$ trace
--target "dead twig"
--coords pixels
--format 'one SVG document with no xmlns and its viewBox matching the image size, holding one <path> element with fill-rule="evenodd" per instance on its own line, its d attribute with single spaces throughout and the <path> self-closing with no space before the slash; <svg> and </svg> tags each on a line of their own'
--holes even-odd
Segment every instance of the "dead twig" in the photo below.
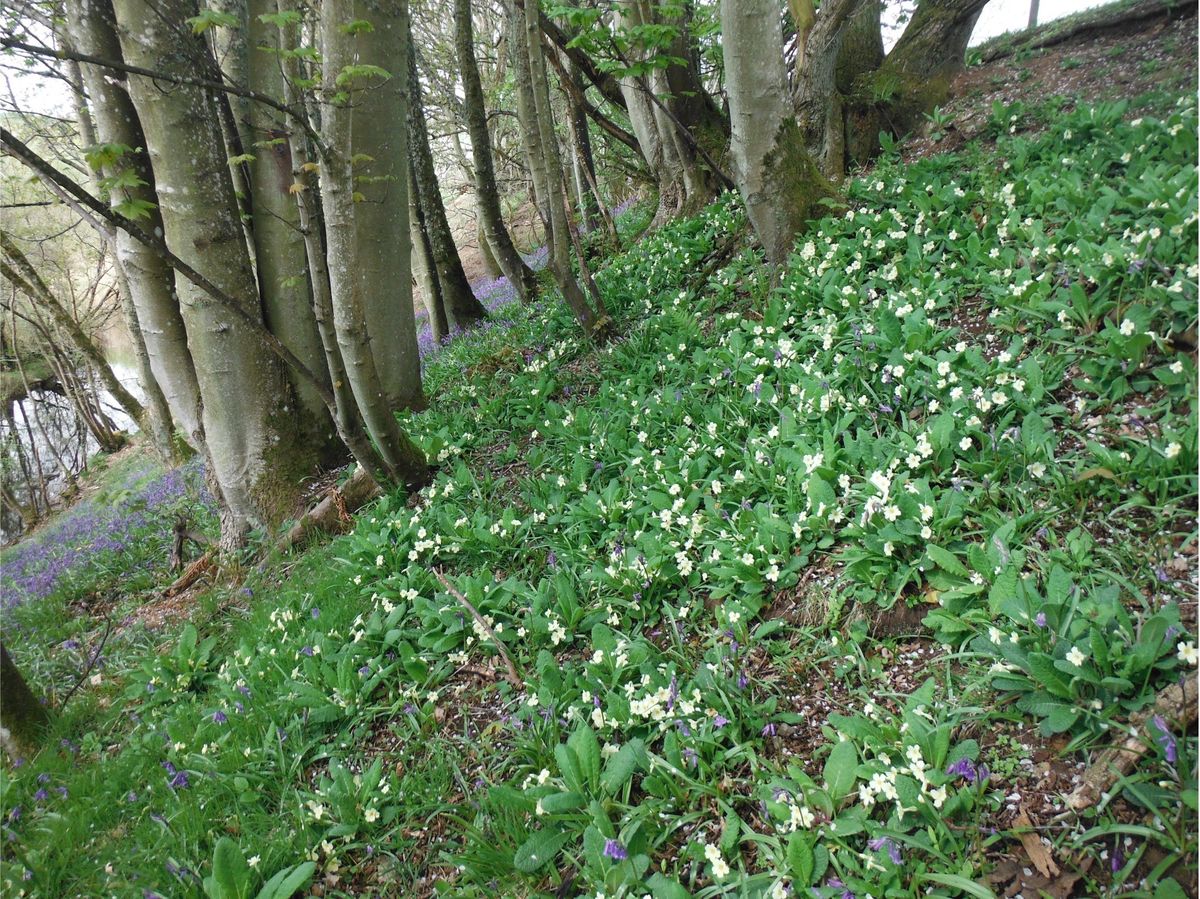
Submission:
<svg viewBox="0 0 1200 899">
<path fill-rule="evenodd" d="M 524 683 L 505 647 L 483 617 L 463 593 L 453 586 L 437 568 L 432 568 L 431 571 L 444 588 L 470 613 L 476 623 L 490 639 L 498 651 L 507 669 L 507 678 L 515 687 L 523 687 Z"/>
</svg>

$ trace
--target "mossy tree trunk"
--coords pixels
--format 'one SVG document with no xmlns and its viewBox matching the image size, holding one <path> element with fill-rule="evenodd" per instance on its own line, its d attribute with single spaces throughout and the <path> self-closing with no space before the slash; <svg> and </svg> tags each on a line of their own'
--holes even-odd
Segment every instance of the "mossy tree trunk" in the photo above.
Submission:
<svg viewBox="0 0 1200 899">
<path fill-rule="evenodd" d="M 722 0 L 721 9 L 725 66 L 732 127 L 731 153 L 734 165 L 734 177 L 747 208 L 748 215 L 770 262 L 777 265 L 786 259 L 796 236 L 819 211 L 818 201 L 833 194 L 831 185 L 821 174 L 802 136 L 788 88 L 783 55 L 783 35 L 778 3 L 773 0 Z"/>
<path fill-rule="evenodd" d="M 260 335 L 221 302 L 190 281 L 181 279 L 177 285 L 182 315 L 200 389 L 205 446 L 222 499 L 222 548 L 240 547 L 251 525 L 273 526 L 296 513 L 301 478 L 313 469 L 316 455 L 302 440 L 294 400 L 282 362 L 264 349 Z M 236 302 L 246 318 L 258 325 L 262 322 L 262 305 L 239 213 L 214 95 L 199 86 L 176 84 L 168 92 L 148 76 L 129 75 L 129 91 L 143 129 L 158 190 L 165 242 L 172 252 Z M 216 70 L 208 45 L 186 22 L 199 11 L 193 0 L 117 0 L 114 5 L 122 53 L 128 62 L 144 69 L 182 77 Z"/>
<path fill-rule="evenodd" d="M 6 733 L 6 740 L 14 754 L 32 755 L 41 745 L 45 731 L 50 723 L 50 715 L 45 707 L 29 687 L 20 671 L 10 657 L 6 648 L 0 643 L 0 724 Z"/>
</svg>

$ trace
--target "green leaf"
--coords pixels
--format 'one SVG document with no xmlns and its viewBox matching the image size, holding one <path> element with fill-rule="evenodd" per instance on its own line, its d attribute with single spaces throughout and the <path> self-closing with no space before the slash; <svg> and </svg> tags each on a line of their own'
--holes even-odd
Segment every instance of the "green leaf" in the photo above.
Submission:
<svg viewBox="0 0 1200 899">
<path fill-rule="evenodd" d="M 917 875 L 917 883 L 929 882 L 957 889 L 979 899 L 997 899 L 994 893 L 984 886 L 961 876 L 949 874 L 931 873 L 922 873 Z"/>
<path fill-rule="evenodd" d="M 828 789 L 835 804 L 851 792 L 855 783 L 858 760 L 857 750 L 852 742 L 847 740 L 835 743 L 825 764 L 823 773 Z"/>
<path fill-rule="evenodd" d="M 969 572 L 959 559 L 949 551 L 932 543 L 926 547 L 926 552 L 932 562 L 948 573 L 962 577 L 969 577 Z"/>
<path fill-rule="evenodd" d="M 575 792 L 562 792 L 542 797 L 539 802 L 543 812 L 550 814 L 557 814 L 576 810 L 586 805 L 587 800 L 582 794 Z"/>
<path fill-rule="evenodd" d="M 308 886 L 316 868 L 315 862 L 308 861 L 295 866 L 283 869 L 271 878 L 263 887 L 257 895 L 257 899 L 290 899 L 296 893 Z"/>
<path fill-rule="evenodd" d="M 1071 699 L 1073 695 L 1069 681 L 1055 666 L 1054 658 L 1044 653 L 1030 653 L 1027 660 L 1032 675 L 1039 685 L 1053 695 L 1063 699 Z"/>
<path fill-rule="evenodd" d="M 790 837 L 787 845 L 786 856 L 789 868 L 793 878 L 802 886 L 812 885 L 815 863 L 814 853 L 809 838 L 799 833 L 793 833 Z"/>
<path fill-rule="evenodd" d="M 617 752 L 610 757 L 605 765 L 600 785 L 606 794 L 615 795 L 631 780 L 638 767 L 638 750 L 631 742 L 627 742 L 619 748 Z"/>
<path fill-rule="evenodd" d="M 373 78 L 384 80 L 390 79 L 391 75 L 388 71 L 378 66 L 362 64 L 360 65 L 350 65 L 343 68 L 336 77 L 335 84 L 339 87 L 345 87 L 359 80 Z"/>
<path fill-rule="evenodd" d="M 213 866 L 213 880 L 221 893 L 221 899 L 245 899 L 249 892 L 250 869 L 236 842 L 228 837 L 222 837 L 217 842 L 214 853 Z"/>
<path fill-rule="evenodd" d="M 579 765 L 580 776 L 587 786 L 593 789 L 599 784 L 600 774 L 600 747 L 594 732 L 589 726 L 583 725 L 568 738 L 567 744 L 574 752 Z"/>
<path fill-rule="evenodd" d="M 690 899 L 691 894 L 676 880 L 657 872 L 647 880 L 653 899 Z"/>
<path fill-rule="evenodd" d="M 570 838 L 571 834 L 545 830 L 530 835 L 514 854 L 513 866 L 522 873 L 533 874 L 556 856 L 562 847 Z"/>
<path fill-rule="evenodd" d="M 218 11 L 210 8 L 202 10 L 199 15 L 184 20 L 192 27 L 193 34 L 200 35 L 212 27 L 221 27 L 234 28 L 238 26 L 239 22 L 238 18 L 232 14 Z"/>
</svg>

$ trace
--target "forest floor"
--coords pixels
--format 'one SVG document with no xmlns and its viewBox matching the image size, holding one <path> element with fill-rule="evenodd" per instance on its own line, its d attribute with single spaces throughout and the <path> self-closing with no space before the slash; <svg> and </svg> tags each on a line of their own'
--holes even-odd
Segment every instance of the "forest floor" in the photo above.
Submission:
<svg viewBox="0 0 1200 899">
<path fill-rule="evenodd" d="M 625 246 L 596 275 L 622 336 L 600 349 L 587 345 L 554 297 L 528 308 L 506 301 L 495 322 L 426 355 L 431 410 L 401 419 L 441 469 L 418 497 L 387 496 L 357 515 L 352 532 L 291 556 L 248 554 L 184 597 L 163 598 L 175 521 L 211 534 L 216 523 L 196 465 L 165 473 L 133 454 L 102 464 L 81 502 L 2 554 L 4 645 L 59 714 L 47 749 L 0 769 L 0 885 L 8 896 L 291 896 L 461 896 L 1172 897 L 1196 895 L 1197 175 L 1194 14 L 1016 53 L 969 69 L 927 130 L 847 185 L 848 210 L 815 224 L 773 286 L 734 198 L 645 236 L 652 209 L 637 206 L 619 219 Z M 1123 771 L 1103 751 L 1124 745 Z"/>
</svg>

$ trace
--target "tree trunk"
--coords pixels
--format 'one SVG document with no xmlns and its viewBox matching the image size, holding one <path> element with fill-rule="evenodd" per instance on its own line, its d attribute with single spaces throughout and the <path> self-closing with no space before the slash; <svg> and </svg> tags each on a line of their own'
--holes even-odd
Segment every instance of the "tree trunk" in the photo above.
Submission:
<svg viewBox="0 0 1200 899">
<path fill-rule="evenodd" d="M 424 407 L 411 289 L 407 184 L 407 2 L 368 3 L 357 0 L 326 0 L 321 10 L 324 91 L 329 101 L 322 111 L 322 136 L 327 149 L 322 165 L 322 191 L 325 203 L 329 269 L 335 329 L 348 380 L 367 430 L 389 470 L 391 479 L 418 488 L 428 480 L 425 457 L 399 427 L 394 413 L 399 409 Z M 345 75 L 348 66 L 375 65 L 390 74 Z M 347 22 L 370 20 L 372 30 L 343 28 Z"/>
<path fill-rule="evenodd" d="M 190 281 L 179 283 L 183 317 L 200 387 L 205 444 L 227 512 L 222 521 L 222 547 L 240 546 L 251 523 L 273 525 L 294 514 L 300 478 L 312 468 L 313 452 L 301 443 L 285 372 L 278 358 L 263 353 L 261 339 L 226 307 Z M 145 76 L 129 75 L 129 90 L 143 127 L 158 187 L 166 243 L 174 254 L 235 300 L 250 321 L 261 321 L 261 309 L 212 98 L 201 88 L 177 84 L 167 91 Z M 207 44 L 192 35 L 185 20 L 197 12 L 190 0 L 119 0 L 114 4 L 123 54 L 130 64 L 175 75 L 209 68 Z"/>
<path fill-rule="evenodd" d="M 138 422 L 139 426 L 149 437 L 155 451 L 165 465 L 172 466 L 186 456 L 186 446 L 172 438 L 172 418 L 166 399 L 153 374 L 147 349 L 130 293 L 129 285 L 117 250 L 116 229 L 107 227 L 97 229 L 105 244 L 106 252 L 111 254 L 117 290 L 127 331 L 133 348 L 137 366 L 138 379 L 146 397 L 144 415 Z M 88 105 L 80 64 L 72 59 L 66 63 L 82 146 L 87 147 L 97 146 L 100 142 L 96 132 L 94 120 Z M 93 192 L 99 197 L 104 194 L 100 172 L 93 170 L 92 183 Z M 77 50 L 67 34 L 59 36 L 65 49 Z"/>
<path fill-rule="evenodd" d="M 303 234 L 300 227 L 298 205 L 291 192 L 293 164 L 287 135 L 289 126 L 280 113 L 258 102 L 242 107 L 246 119 L 240 130 L 248 138 L 246 150 L 255 156 L 249 163 L 252 224 L 257 280 L 266 325 L 322 382 L 327 389 L 331 386 L 315 317 Z M 278 26 L 262 22 L 261 15 L 275 13 L 275 0 L 249 0 L 248 28 L 245 73 L 247 83 L 257 91 L 282 101 L 284 93 Z M 344 448 L 338 443 L 327 407 L 319 392 L 289 370 L 288 375 L 297 399 L 302 438 L 320 451 L 323 463 L 336 464 L 344 459 Z"/>
<path fill-rule="evenodd" d="M 490 135 L 480 77 L 475 57 L 470 0 L 454 0 L 455 45 L 459 62 L 464 93 L 464 111 L 471 144 L 477 202 L 482 226 L 500 269 L 524 302 L 529 302 L 536 294 L 537 284 L 535 275 L 521 257 L 503 220 L 499 194 L 496 182 Z"/>
<path fill-rule="evenodd" d="M 649 74 L 626 74 L 620 81 L 631 123 L 645 159 L 658 184 L 659 206 L 652 226 L 658 226 L 676 216 L 697 210 L 712 199 L 717 189 L 717 175 L 698 164 L 696 151 L 680 132 L 687 128 L 692 139 L 698 142 L 697 133 L 712 129 L 715 121 L 708 116 L 709 100 L 693 68 L 685 17 L 680 13 L 679 17 L 666 18 L 646 0 L 622 0 L 618 5 L 620 26 L 625 29 L 677 27 L 678 34 L 665 53 L 683 62 L 651 70 Z M 643 64 L 653 51 L 646 48 L 636 48 L 627 62 L 635 66 Z M 706 141 L 725 145 L 723 132 L 718 139 L 702 133 Z"/>
<path fill-rule="evenodd" d="M 568 116 L 568 125 L 571 141 L 574 182 L 579 201 L 580 217 L 585 227 L 589 231 L 596 227 L 599 211 L 600 198 L 592 193 L 590 185 L 596 183 L 596 173 L 590 138 L 586 113 L 575 103 L 571 101 L 572 94 L 567 90 Z M 578 82 L 577 69 L 568 59 L 564 66 L 566 76 Z"/>
<path fill-rule="evenodd" d="M 476 240 L 487 276 L 491 280 L 496 280 L 504 274 L 488 241 L 487 234 L 482 222 L 482 216 L 479 210 L 479 204 L 476 203 Z"/>
<path fill-rule="evenodd" d="M 45 731 L 50 723 L 50 717 L 46 709 L 29 687 L 4 646 L 0 643 L 0 726 L 3 732 L 3 742 L 12 757 L 31 756 L 40 747 Z"/>
<path fill-rule="evenodd" d="M 531 198 L 537 210 L 549 244 L 551 234 L 551 211 L 548 196 L 549 186 L 540 143 L 538 119 L 530 73 L 529 44 L 525 34 L 525 25 L 522 0 L 505 0 L 510 8 L 509 23 L 509 45 L 511 49 L 514 87 L 514 104 L 516 108 L 522 147 L 530 177 Z"/>
<path fill-rule="evenodd" d="M 902 36 L 877 70 L 859 76 L 847 101 L 847 128 L 851 133 L 847 143 L 856 149 L 851 156 L 861 162 L 862 146 L 869 146 L 872 154 L 878 149 L 877 136 L 883 129 L 898 137 L 910 132 L 920 124 L 924 115 L 946 100 L 954 77 L 965 65 L 965 53 L 970 36 L 987 0 L 921 0 Z"/>
<path fill-rule="evenodd" d="M 129 296 L 145 346 L 151 372 L 166 399 L 175 428 L 185 442 L 198 449 L 203 446 L 199 386 L 175 290 L 174 272 L 166 261 L 122 229 L 115 234 L 116 255 L 127 282 Z M 115 210 L 130 202 L 142 209 L 141 224 L 154 233 L 164 233 L 153 174 L 143 148 L 147 145 L 136 112 L 128 94 L 101 67 L 83 63 L 82 70 L 100 143 L 138 148 L 105 165 L 105 174 L 110 177 L 130 169 L 141 184 L 112 190 L 110 204 Z M 67 20 L 72 42 L 81 53 L 105 59 L 122 60 L 111 0 L 66 0 Z"/>
<path fill-rule="evenodd" d="M 721 14 L 725 66 L 732 127 L 732 153 L 735 177 L 750 219 L 771 264 L 784 262 L 796 237 L 810 219 L 820 215 L 819 201 L 832 195 L 832 189 L 805 148 L 788 91 L 783 58 L 783 36 L 778 3 L 773 0 L 721 0 Z"/>
<path fill-rule="evenodd" d="M 450 328 L 445 309 L 440 283 L 437 277 L 435 264 L 422 210 L 417 198 L 417 192 L 410 173 L 409 190 L 411 247 L 414 281 L 420 289 L 430 325 L 432 339 L 435 345 L 440 345 L 449 334 Z"/>
<path fill-rule="evenodd" d="M 527 67 L 531 97 L 529 101 L 534 110 L 536 131 L 533 137 L 534 151 L 531 155 L 531 169 L 538 170 L 547 192 L 550 231 L 548 242 L 551 268 L 563 297 L 588 336 L 602 341 L 611 333 L 611 323 L 598 295 L 592 298 L 598 308 L 593 309 L 573 273 L 570 265 L 569 232 L 570 224 L 566 217 L 567 202 L 563 186 L 563 168 L 559 154 L 538 22 L 538 0 L 524 0 L 524 29 L 519 24 L 513 31 L 525 41 L 513 58 L 515 65 Z M 514 18 L 519 17 L 521 0 L 514 0 Z"/>
<path fill-rule="evenodd" d="M 1036 27 L 1038 23 L 1039 7 L 1039 0 L 1030 0 L 1029 14 L 1027 24 L 1027 29 L 1032 29 Z"/>
<path fill-rule="evenodd" d="M 424 232 L 429 239 L 446 317 L 451 328 L 465 330 L 487 317 L 486 310 L 474 295 L 464 270 L 446 215 L 430 145 L 424 112 L 415 44 L 409 26 L 407 72 L 409 95 L 409 153 L 412 175 L 424 221 Z"/>
</svg>

